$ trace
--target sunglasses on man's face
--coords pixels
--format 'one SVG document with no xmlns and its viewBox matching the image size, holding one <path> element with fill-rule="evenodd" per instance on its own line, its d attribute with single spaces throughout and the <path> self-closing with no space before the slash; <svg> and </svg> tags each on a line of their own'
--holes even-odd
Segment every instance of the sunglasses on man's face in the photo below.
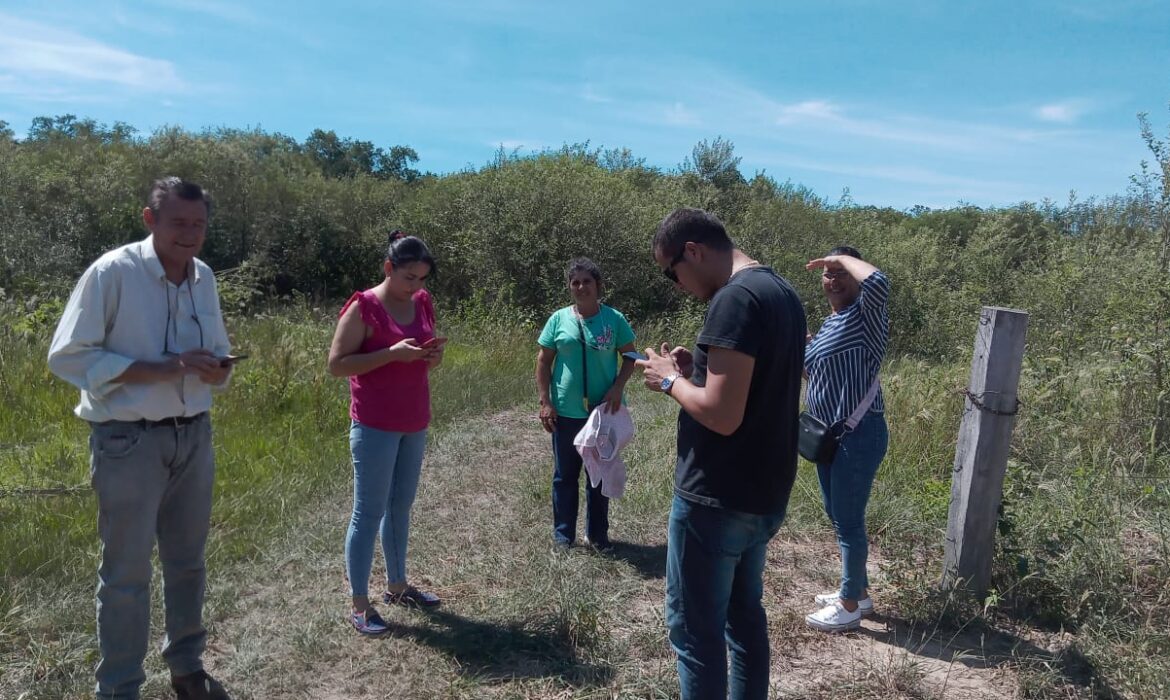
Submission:
<svg viewBox="0 0 1170 700">
<path fill-rule="evenodd" d="M 667 267 L 662 270 L 663 274 L 673 283 L 678 284 L 679 280 L 674 268 L 683 260 L 686 250 L 684 246 L 671 260 Z"/>
</svg>

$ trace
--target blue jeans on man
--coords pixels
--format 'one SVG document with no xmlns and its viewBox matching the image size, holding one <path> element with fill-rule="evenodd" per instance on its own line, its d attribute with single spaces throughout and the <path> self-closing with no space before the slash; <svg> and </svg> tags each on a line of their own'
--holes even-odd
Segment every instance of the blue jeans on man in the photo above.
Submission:
<svg viewBox="0 0 1170 700">
<path fill-rule="evenodd" d="M 767 698 L 770 662 L 766 614 L 762 604 L 764 564 L 767 545 L 784 520 L 784 513 L 759 515 L 697 504 L 676 495 L 673 500 L 668 532 L 666 616 L 670 642 L 679 659 L 677 663 L 682 700 L 724 699 L 747 700 Z"/>
<path fill-rule="evenodd" d="M 148 648 L 150 613 L 151 556 L 156 539 L 163 573 L 166 635 L 161 652 L 174 677 L 200 672 L 207 635 L 202 620 L 205 585 L 205 548 L 209 527 L 215 469 L 209 417 L 205 414 L 186 424 L 150 426 L 137 422 L 114 421 L 91 425 L 91 480 L 98 503 L 98 530 L 103 549 L 97 592 L 97 631 L 101 656 L 96 671 L 96 697 L 135 700 L 145 679 L 143 663 Z"/>
<path fill-rule="evenodd" d="M 860 600 L 869 585 L 866 568 L 868 555 L 868 544 L 865 513 L 876 474 L 888 448 L 888 429 L 884 414 L 869 412 L 855 428 L 844 436 L 831 464 L 817 464 L 817 471 L 822 493 L 824 508 L 836 532 L 842 559 L 841 599 Z"/>
<path fill-rule="evenodd" d="M 583 468 L 583 460 L 573 443 L 574 438 L 586 424 L 587 419 L 559 416 L 551 438 L 554 460 L 554 471 L 552 483 L 552 494 L 555 543 L 562 545 L 571 545 L 575 540 L 579 501 L 580 479 Z M 609 499 L 601 494 L 601 484 L 595 487 L 590 484 L 586 474 L 586 535 L 590 542 L 599 545 L 608 545 L 608 515 Z"/>
</svg>

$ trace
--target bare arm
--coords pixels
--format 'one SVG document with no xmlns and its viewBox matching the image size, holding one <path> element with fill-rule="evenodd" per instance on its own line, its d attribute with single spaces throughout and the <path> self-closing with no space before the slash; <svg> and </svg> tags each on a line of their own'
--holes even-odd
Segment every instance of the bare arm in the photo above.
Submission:
<svg viewBox="0 0 1170 700">
<path fill-rule="evenodd" d="M 860 283 L 878 270 L 874 265 L 854 257 L 845 255 L 837 255 L 811 260 L 805 267 L 810 270 L 821 268 L 826 268 L 830 270 L 844 269 L 853 279 Z"/>
<path fill-rule="evenodd" d="M 552 403 L 550 391 L 551 385 L 552 368 L 556 355 L 555 350 L 541 346 L 538 353 L 536 367 L 536 382 L 538 390 L 538 396 L 540 407 L 540 420 L 545 430 L 551 433 L 555 427 L 557 416 L 556 410 Z"/>
<path fill-rule="evenodd" d="M 620 408 L 622 396 L 625 387 L 636 366 L 632 360 L 622 357 L 619 371 L 613 383 L 603 398 L 602 403 L 608 412 L 615 412 Z M 622 353 L 636 350 L 634 343 L 630 342 L 619 348 L 618 352 Z"/>
<path fill-rule="evenodd" d="M 405 339 L 389 348 L 385 348 L 366 353 L 359 352 L 366 333 L 366 327 L 355 302 L 344 312 L 339 320 L 331 345 L 328 358 L 328 370 L 332 376 L 343 377 L 364 374 L 390 362 L 398 361 L 407 362 L 426 358 L 428 351 L 415 345 L 413 339 Z"/>
<path fill-rule="evenodd" d="M 113 381 L 120 384 L 145 384 L 174 381 L 188 374 L 198 375 L 205 383 L 216 385 L 224 382 L 231 368 L 221 366 L 221 360 L 211 350 L 202 349 L 185 352 L 162 361 L 149 361 L 139 360 L 135 361 Z"/>
<path fill-rule="evenodd" d="M 628 358 L 622 357 L 622 363 L 613 386 L 622 391 L 636 368 L 634 362 Z M 618 349 L 619 353 L 631 352 L 636 350 L 634 343 L 630 342 Z"/>
<path fill-rule="evenodd" d="M 699 387 L 680 375 L 673 385 L 669 394 L 689 415 L 705 427 L 721 435 L 728 436 L 737 431 L 743 421 L 754 365 L 754 357 L 738 351 L 711 346 L 708 357 L 706 386 Z M 679 371 L 673 359 L 659 354 L 648 348 L 646 352 L 650 359 L 637 363 L 644 367 L 645 382 L 648 388 L 659 391 L 662 378 Z"/>
</svg>

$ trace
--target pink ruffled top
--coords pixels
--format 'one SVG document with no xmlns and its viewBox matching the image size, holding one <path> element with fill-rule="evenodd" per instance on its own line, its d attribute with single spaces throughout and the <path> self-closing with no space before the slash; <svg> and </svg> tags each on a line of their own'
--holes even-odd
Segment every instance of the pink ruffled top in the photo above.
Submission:
<svg viewBox="0 0 1170 700">
<path fill-rule="evenodd" d="M 363 425 L 390 432 L 416 432 L 427 428 L 431 417 L 428 371 L 425 359 L 409 362 L 390 362 L 367 373 L 350 376 L 351 402 L 350 417 Z M 360 353 L 367 353 L 390 347 L 406 338 L 412 338 L 420 344 L 434 337 L 435 320 L 431 295 L 424 289 L 414 294 L 415 313 L 413 321 L 405 325 L 398 325 L 372 290 L 355 292 L 341 309 L 343 315 L 352 303 L 358 302 L 362 321 L 373 331 L 362 343 Z"/>
</svg>

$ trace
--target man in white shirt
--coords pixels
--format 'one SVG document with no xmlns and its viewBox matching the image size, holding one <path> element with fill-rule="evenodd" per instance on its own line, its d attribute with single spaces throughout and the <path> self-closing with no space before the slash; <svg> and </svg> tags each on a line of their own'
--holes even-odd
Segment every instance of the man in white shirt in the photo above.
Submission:
<svg viewBox="0 0 1170 700">
<path fill-rule="evenodd" d="M 97 625 L 101 657 L 96 670 L 96 698 L 137 699 L 145 676 L 143 665 L 149 639 L 151 556 L 156 537 L 163 571 L 166 637 L 162 649 L 178 699 L 229 700 L 226 690 L 203 670 L 202 658 L 207 636 L 202 620 L 205 579 L 205 557 L 215 469 L 210 426 L 211 388 L 226 384 L 233 364 L 213 273 L 197 256 L 204 242 L 211 199 L 201 187 L 173 176 L 154 182 L 142 219 L 151 236 L 106 253 L 86 270 L 73 291 L 51 343 L 47 362 L 53 373 L 82 390 L 76 414 L 91 424 L 91 476 L 99 507 L 98 528 L 103 550 L 97 593 Z"/>
</svg>

